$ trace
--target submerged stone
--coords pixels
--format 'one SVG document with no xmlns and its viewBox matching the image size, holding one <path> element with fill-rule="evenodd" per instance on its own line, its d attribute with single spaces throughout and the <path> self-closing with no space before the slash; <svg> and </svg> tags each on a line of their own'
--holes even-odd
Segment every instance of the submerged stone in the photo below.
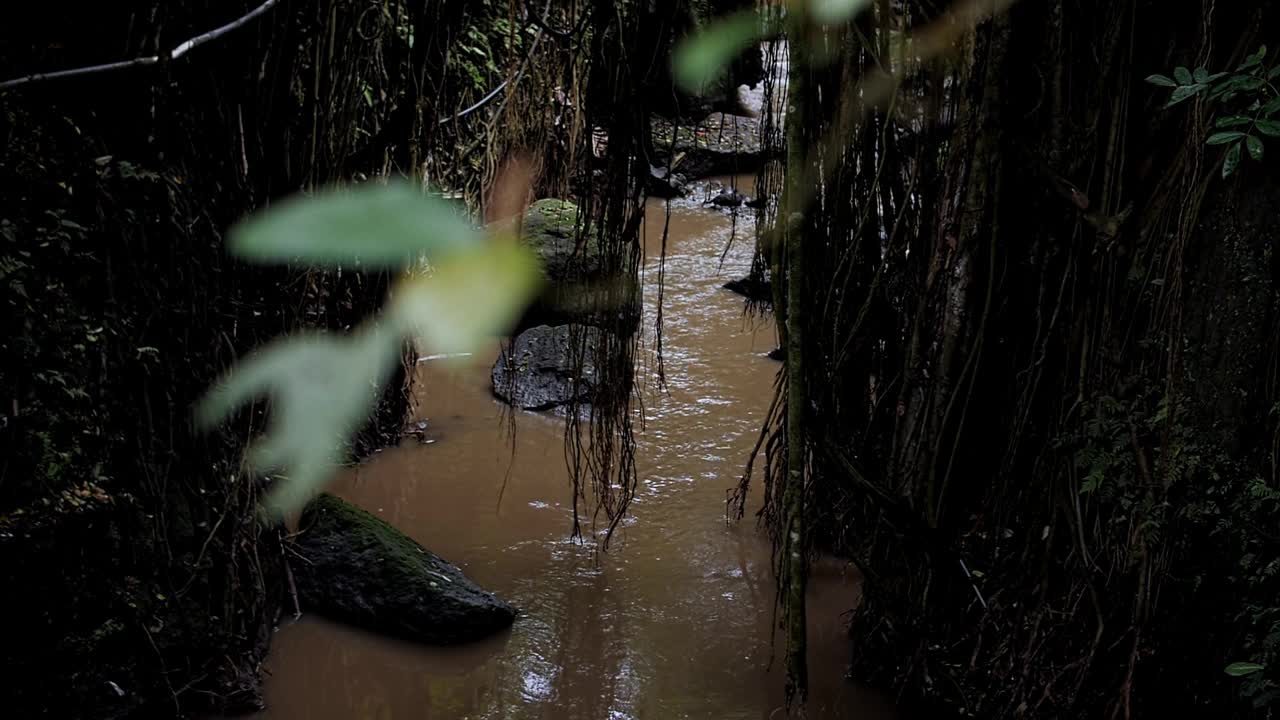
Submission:
<svg viewBox="0 0 1280 720">
<path fill-rule="evenodd" d="M 436 644 L 453 644 L 477 640 L 511 626 L 517 610 L 467 578 L 460 569 L 427 550 L 411 538 L 375 516 L 332 495 L 321 494 L 303 510 L 296 547 L 306 562 L 296 564 L 296 583 L 300 602 L 308 609 L 348 623 L 401 638 Z"/>
<path fill-rule="evenodd" d="M 527 410 L 544 410 L 589 398 L 595 383 L 595 371 L 591 359 L 591 350 L 598 341 L 600 331 L 586 326 L 563 325 L 554 327 L 542 325 L 525 330 L 500 354 L 493 367 L 491 375 L 494 394 L 512 406 Z M 584 334 L 581 350 L 582 375 L 575 379 L 575 359 L 571 339 L 574 332 Z"/>
</svg>

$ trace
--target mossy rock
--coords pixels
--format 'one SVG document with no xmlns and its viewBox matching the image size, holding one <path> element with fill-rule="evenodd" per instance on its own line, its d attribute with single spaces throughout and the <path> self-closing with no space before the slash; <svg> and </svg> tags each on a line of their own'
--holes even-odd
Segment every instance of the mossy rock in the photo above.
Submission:
<svg viewBox="0 0 1280 720">
<path fill-rule="evenodd" d="M 477 640 L 511 626 L 517 610 L 475 584 L 457 568 L 379 518 L 332 495 L 321 494 L 303 510 L 296 547 L 306 562 L 295 564 L 298 595 L 305 608 L 348 623 L 401 638 L 435 644 L 453 644 Z"/>
<path fill-rule="evenodd" d="M 518 327 L 525 328 L 543 324 L 556 325 L 579 323 L 630 332 L 639 322 L 641 297 L 639 285 L 633 279 L 607 275 L 597 239 L 591 228 L 580 229 L 579 209 L 574 203 L 558 199 L 543 199 L 535 202 L 525 211 L 522 221 L 521 239 L 537 254 L 541 264 L 544 283 L 543 293 L 532 305 Z"/>
<path fill-rule="evenodd" d="M 590 232 L 579 233 L 579 212 L 576 205 L 568 201 L 556 199 L 544 199 L 534 202 L 526 211 L 523 219 L 522 238 L 537 254 L 541 262 L 545 278 L 550 283 L 561 283 L 585 280 L 596 276 L 602 271 L 602 259 L 596 239 Z"/>
</svg>

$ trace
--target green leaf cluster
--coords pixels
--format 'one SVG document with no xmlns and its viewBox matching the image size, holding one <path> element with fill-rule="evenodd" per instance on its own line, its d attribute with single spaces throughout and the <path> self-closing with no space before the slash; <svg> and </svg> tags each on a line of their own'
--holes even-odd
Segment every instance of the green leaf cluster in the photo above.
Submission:
<svg viewBox="0 0 1280 720">
<path fill-rule="evenodd" d="M 1206 145 L 1227 147 L 1222 173 L 1224 179 L 1235 173 L 1246 153 L 1253 160 L 1261 162 L 1265 153 L 1264 137 L 1280 137 L 1280 92 L 1275 84 L 1280 75 L 1280 64 L 1267 65 L 1267 47 L 1262 46 L 1242 62 L 1235 71 L 1211 73 L 1204 67 L 1176 67 L 1172 78 L 1158 73 L 1147 77 L 1145 82 L 1172 90 L 1166 109 L 1196 97 L 1202 97 L 1217 107 L 1214 123 L 1215 131 L 1206 139 Z"/>
</svg>

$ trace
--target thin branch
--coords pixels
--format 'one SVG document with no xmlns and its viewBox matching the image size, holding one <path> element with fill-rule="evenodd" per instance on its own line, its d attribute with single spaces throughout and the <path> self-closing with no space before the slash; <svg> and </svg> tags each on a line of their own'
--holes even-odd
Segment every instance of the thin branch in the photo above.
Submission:
<svg viewBox="0 0 1280 720">
<path fill-rule="evenodd" d="M 443 125 L 466 116 L 483 106 L 500 93 L 510 83 L 509 79 L 502 82 L 490 92 L 474 104 L 452 116 L 441 119 L 438 124 Z"/>
<path fill-rule="evenodd" d="M 264 3 L 240 18 L 227 24 L 186 41 L 177 46 L 170 54 L 170 59 L 177 59 L 189 51 L 201 45 L 216 39 L 247 24 L 267 12 L 279 2 L 279 0 L 266 0 Z"/>
<path fill-rule="evenodd" d="M 509 85 L 518 85 L 525 73 L 535 53 L 544 32 L 550 29 L 544 24 L 550 12 L 551 2 L 549 1 L 543 14 L 542 23 L 539 23 L 540 28 L 534 38 L 526 55 L 514 77 L 508 77 L 476 103 L 452 116 L 440 119 L 438 125 L 444 125 L 462 118 L 487 104 Z"/>
<path fill-rule="evenodd" d="M 27 84 L 49 80 L 100 73 L 137 67 L 154 65 L 160 62 L 160 55 L 153 55 L 129 60 L 45 73 L 36 73 L 0 82 L 0 91 Z M 176 60 L 195 48 L 219 38 L 247 24 L 270 10 L 279 3 L 279 0 L 267 0 L 245 15 L 231 22 L 185 41 L 167 53 L 168 60 Z"/>
</svg>

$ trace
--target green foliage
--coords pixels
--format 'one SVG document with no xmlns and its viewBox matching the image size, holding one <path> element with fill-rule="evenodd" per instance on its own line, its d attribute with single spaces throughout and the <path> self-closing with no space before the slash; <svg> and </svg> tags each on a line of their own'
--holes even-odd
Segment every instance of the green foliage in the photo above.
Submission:
<svg viewBox="0 0 1280 720">
<path fill-rule="evenodd" d="M 871 0 L 809 0 L 810 15 L 818 23 L 828 25 L 844 22 L 852 18 L 871 5 Z"/>
<path fill-rule="evenodd" d="M 531 26 L 520 28 L 514 32 L 505 2 L 497 6 L 490 0 L 483 0 L 470 9 L 469 23 L 456 42 L 455 50 L 451 55 L 451 70 L 461 73 L 470 85 L 473 92 L 487 92 L 502 74 L 501 65 L 510 58 L 517 56 L 529 39 L 525 36 L 534 34 L 537 29 Z"/>
<path fill-rule="evenodd" d="M 1078 479 L 1077 493 L 1104 507 L 1105 524 L 1127 536 L 1133 529 L 1150 540 L 1163 536 L 1180 543 L 1213 543 L 1238 560 L 1234 567 L 1183 568 L 1211 591 L 1230 597 L 1253 598 L 1224 613 L 1222 620 L 1246 631 L 1237 651 L 1250 659 L 1226 665 L 1224 673 L 1238 679 L 1240 696 L 1258 709 L 1280 703 L 1280 680 L 1272 669 L 1280 667 L 1280 608 L 1275 601 L 1275 589 L 1280 582 L 1280 558 L 1270 532 L 1280 511 L 1280 492 L 1230 456 L 1219 437 L 1192 415 L 1193 403 L 1184 395 L 1172 403 L 1162 387 L 1133 382 L 1125 385 L 1132 390 L 1125 398 L 1099 395 L 1080 403 L 1080 424 L 1072 434 L 1058 440 L 1057 447 L 1071 450 Z M 1150 480 L 1167 486 L 1182 499 L 1176 503 L 1153 504 L 1137 453 L 1146 451 Z M 1161 438 L 1159 449 L 1145 448 L 1144 438 Z"/>
<path fill-rule="evenodd" d="M 515 242 L 487 242 L 444 203 L 425 197 L 407 184 L 368 185 L 345 191 L 290 199 L 233 230 L 230 249 L 254 261 L 288 263 L 299 260 L 338 268 L 349 263 L 378 268 L 409 268 L 424 254 L 433 267 L 429 273 L 410 276 L 396 288 L 382 314 L 347 338 L 316 334 L 279 341 L 247 360 L 207 394 L 197 409 L 198 422 L 207 428 L 223 420 L 236 408 L 261 395 L 273 400 L 272 426 L 250 451 L 249 461 L 260 471 L 287 470 L 266 502 L 274 512 L 296 511 L 329 476 L 344 457 L 345 442 L 369 415 L 407 337 L 417 339 L 438 352 L 462 352 L 472 349 L 489 336 L 505 329 L 533 295 L 537 279 L 536 263 L 527 249 Z"/>
<path fill-rule="evenodd" d="M 1264 156 L 1263 137 L 1280 137 L 1280 92 L 1275 83 L 1280 74 L 1280 65 L 1267 65 L 1267 48 L 1263 46 L 1242 62 L 1234 72 L 1210 73 L 1204 66 L 1193 69 L 1176 67 L 1172 78 L 1158 74 L 1147 77 L 1145 82 L 1172 90 L 1166 109 L 1198 96 L 1215 105 L 1214 127 L 1217 131 L 1210 135 L 1205 143 L 1212 146 L 1228 145 L 1223 167 L 1223 177 L 1229 177 L 1237 170 L 1246 150 L 1253 160 L 1260 162 Z"/>
<path fill-rule="evenodd" d="M 467 105 L 489 91 L 501 81 L 513 60 L 517 62 L 522 59 L 521 53 L 527 50 L 531 38 L 539 30 L 531 24 L 513 24 L 508 3 L 494 0 L 475 0 L 465 3 L 465 23 L 452 43 L 446 70 L 446 85 L 460 91 L 460 101 Z"/>
<path fill-rule="evenodd" d="M 1270 595 L 1249 593 L 1248 597 L 1257 599 L 1246 602 L 1239 616 L 1241 625 L 1250 629 L 1244 648 L 1249 654 L 1251 661 L 1230 663 L 1223 671 L 1239 680 L 1239 693 L 1257 708 L 1280 708 L 1280 632 L 1280 604 L 1275 597 L 1274 588 L 1280 585 L 1280 558 L 1276 554 L 1276 543 L 1265 528 L 1275 528 L 1275 517 L 1280 516 L 1280 490 L 1271 487 L 1261 479 L 1255 479 L 1244 498 L 1235 504 L 1231 525 L 1244 537 L 1243 550 L 1237 571 L 1249 585 L 1274 589 Z"/>
<path fill-rule="evenodd" d="M 677 46 L 673 58 L 676 82 L 687 92 L 700 93 L 718 79 L 733 60 L 754 43 L 763 38 L 764 30 L 761 20 L 754 10 L 745 10 L 719 19 L 707 29 L 684 40 Z"/>
<path fill-rule="evenodd" d="M 720 18 L 704 30 L 682 40 L 677 46 L 673 55 L 673 69 L 677 84 L 687 92 L 699 95 L 722 76 L 729 64 L 751 46 L 776 35 L 780 29 L 780 13 L 751 9 L 730 14 Z M 788 8 L 787 17 L 795 18 L 803 16 L 819 25 L 833 25 L 851 20 L 871 5 L 871 0 L 808 0 L 803 9 Z"/>
<path fill-rule="evenodd" d="M 348 189 L 331 190 L 310 196 L 296 196 L 275 205 L 270 211 L 251 218 L 234 228 L 229 238 L 229 247 L 232 252 L 252 261 L 340 266 L 354 263 L 366 268 L 381 269 L 407 267 L 417 253 L 442 254 L 473 246 L 480 237 L 455 209 L 438 199 L 427 197 L 407 183 L 394 182 L 387 185 L 364 184 Z"/>
<path fill-rule="evenodd" d="M 287 468 L 291 475 L 271 494 L 269 505 L 286 512 L 305 503 L 313 489 L 323 482 L 344 457 L 344 442 L 368 415 L 393 365 L 397 346 L 393 339 L 376 328 L 344 339 L 321 335 L 297 337 L 277 343 L 241 364 L 227 379 L 207 395 L 198 408 L 198 421 L 206 427 L 214 425 L 237 407 L 262 394 L 273 397 L 271 429 L 250 450 L 250 462 L 261 471 Z"/>
</svg>

